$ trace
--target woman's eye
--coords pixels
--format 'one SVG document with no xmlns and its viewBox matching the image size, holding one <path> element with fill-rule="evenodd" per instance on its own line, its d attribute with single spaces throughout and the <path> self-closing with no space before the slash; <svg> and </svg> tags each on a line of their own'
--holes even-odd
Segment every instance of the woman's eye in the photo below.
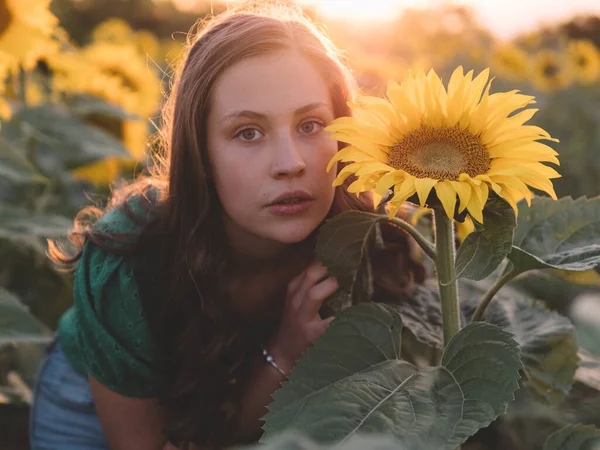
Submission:
<svg viewBox="0 0 600 450">
<path fill-rule="evenodd" d="M 261 138 L 262 137 L 262 133 L 258 130 L 254 128 L 245 128 L 247 129 L 243 129 L 236 134 L 236 137 L 240 138 L 243 141 L 248 142 L 255 141 Z"/>
<path fill-rule="evenodd" d="M 314 120 L 309 121 L 305 122 L 299 126 L 302 133 L 307 134 L 315 134 L 322 130 L 324 128 L 324 124 L 320 121 Z"/>
</svg>

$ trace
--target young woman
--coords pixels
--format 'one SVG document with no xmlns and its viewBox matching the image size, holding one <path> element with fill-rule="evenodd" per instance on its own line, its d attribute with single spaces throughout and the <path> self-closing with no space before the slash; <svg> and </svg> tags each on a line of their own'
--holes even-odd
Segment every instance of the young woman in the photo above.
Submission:
<svg viewBox="0 0 600 450">
<path fill-rule="evenodd" d="M 280 9 L 267 12 L 231 11 L 209 21 L 191 42 L 165 110 L 164 152 L 155 174 L 115 191 L 106 210 L 86 208 L 77 216 L 71 237 L 77 251 L 74 257 L 56 245 L 49 246 L 52 259 L 61 264 L 78 264 L 75 273 L 74 305 L 61 319 L 56 340 L 40 373 L 31 416 L 31 449 L 155 449 L 181 447 L 220 448 L 257 439 L 268 402 L 304 351 L 322 334 L 331 320 L 319 314 L 324 300 L 339 288 L 335 279 L 327 276 L 327 269 L 314 260 L 315 237 L 320 225 L 329 217 L 348 209 L 372 210 L 372 199 L 349 195 L 344 187 L 332 188 L 335 171 L 326 172 L 326 165 L 340 147 L 323 128 L 335 118 L 350 113 L 347 104 L 353 93 L 353 81 L 330 42 L 302 17 Z M 421 266 L 411 259 L 408 239 L 393 228 L 383 230 L 387 245 L 374 258 L 377 289 L 401 295 L 424 276 Z"/>
</svg>

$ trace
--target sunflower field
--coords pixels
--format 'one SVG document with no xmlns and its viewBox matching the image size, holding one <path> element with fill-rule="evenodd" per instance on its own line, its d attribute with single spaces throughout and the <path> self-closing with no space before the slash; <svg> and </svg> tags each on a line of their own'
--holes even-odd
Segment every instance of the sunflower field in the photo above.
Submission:
<svg viewBox="0 0 600 450">
<path fill-rule="evenodd" d="M 128 2 L 111 0 L 103 7 L 90 1 L 54 0 L 0 0 L 0 450 L 28 449 L 27 420 L 37 370 L 60 316 L 72 303 L 72 275 L 57 271 L 46 256 L 47 239 L 64 237 L 77 211 L 85 205 L 105 203 L 111 187 L 149 169 L 158 138 L 161 106 L 170 88 L 172 70 L 181 60 L 187 33 L 197 19 L 226 7 L 213 3 L 200 12 L 181 12 L 168 1 L 132 0 Z M 600 193 L 600 17 L 581 17 L 531 31 L 508 41 L 499 39 L 477 21 L 469 9 L 444 3 L 434 9 L 409 9 L 387 26 L 355 28 L 330 18 L 321 18 L 307 6 L 307 14 L 324 24 L 335 43 L 344 50 L 362 93 L 370 97 L 372 111 L 389 111 L 390 91 L 406 110 L 411 108 L 409 84 L 418 85 L 420 72 L 432 91 L 449 82 L 469 88 L 472 74 L 485 73 L 490 93 L 502 93 L 511 112 L 532 104 L 536 110 L 529 123 L 547 132 L 547 143 L 531 143 L 527 150 L 541 162 L 559 162 L 557 177 L 549 167 L 542 176 L 527 171 L 527 160 L 519 173 L 536 194 L 571 199 L 595 199 Z M 472 417 L 461 417 L 465 440 L 450 440 L 438 448 L 489 449 L 588 449 L 600 436 L 600 265 L 590 264 L 583 270 L 566 270 L 559 264 L 540 266 L 511 278 L 501 305 L 487 311 L 516 338 L 503 344 L 519 346 L 522 368 L 514 358 L 505 363 L 515 371 L 503 381 L 516 385 L 512 400 L 481 407 Z M 354 123 L 341 121 L 330 128 L 338 138 L 355 146 L 337 156 L 342 162 L 356 162 L 339 177 L 355 176 L 354 192 L 382 187 L 380 194 L 396 183 L 396 197 L 389 202 L 395 212 L 408 200 L 416 204 L 407 209 L 410 229 L 429 235 L 436 208 L 424 201 L 435 190 L 451 224 L 455 208 L 463 214 L 449 229 L 456 244 L 490 238 L 478 225 L 487 217 L 488 181 L 460 179 L 427 184 L 381 166 L 381 160 L 355 160 L 373 149 L 363 139 L 374 127 L 365 127 L 365 133 Z M 345 315 L 327 343 L 333 348 L 346 322 L 371 314 L 393 334 L 415 361 L 445 360 L 439 351 L 443 346 L 439 299 L 422 289 L 396 313 L 383 309 L 372 311 L 357 309 Z M 523 204 L 535 196 L 506 175 L 492 173 L 489 184 L 504 190 L 502 208 L 532 223 L 547 197 L 524 213 Z M 398 441 L 391 436 L 359 437 L 348 439 L 346 449 L 427 449 L 426 441 Z M 268 442 L 267 449 L 330 449 L 299 433 Z M 266 435 L 283 428 L 290 413 L 281 402 L 300 393 L 278 395 L 267 419 Z M 491 286 L 489 272 L 460 285 L 463 291 L 478 296 Z M 437 422 L 420 424 L 432 434 L 439 433 L 456 409 L 449 408 Z M 333 260 L 330 267 L 355 281 L 365 275 L 363 266 L 352 267 L 351 276 Z M 442 140 L 464 142 L 465 135 L 449 127 L 441 131 Z M 499 142 L 522 123 L 489 132 Z M 478 313 L 468 301 L 462 320 Z M 599 234 L 600 217 L 596 215 L 588 226 Z M 312 364 L 329 358 L 315 349 Z M 428 140 L 434 132 L 428 129 L 416 139 Z M 449 384 L 436 394 L 451 397 Z M 381 354 L 398 351 L 381 343 Z M 409 159 L 410 147 L 402 148 L 402 160 Z M 464 272 L 481 270 L 465 262 Z M 340 308 L 342 299 L 335 298 L 329 306 Z M 439 125 L 449 118 L 427 119 Z M 510 154 L 502 169 L 515 161 Z M 370 219 L 360 225 L 372 229 Z M 520 373 L 524 382 L 512 380 Z M 488 425 L 472 428 L 477 421 Z M 596 258 L 596 247 L 588 252 Z M 485 403 L 479 398 L 465 401 Z"/>
</svg>

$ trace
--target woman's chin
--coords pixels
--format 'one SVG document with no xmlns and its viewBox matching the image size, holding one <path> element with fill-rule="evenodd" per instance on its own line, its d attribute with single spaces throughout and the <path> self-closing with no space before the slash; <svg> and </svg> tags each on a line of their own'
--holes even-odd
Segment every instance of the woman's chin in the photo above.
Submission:
<svg viewBox="0 0 600 450">
<path fill-rule="evenodd" d="M 314 232 L 318 225 L 311 226 L 307 224 L 287 224 L 281 225 L 275 230 L 274 229 L 271 237 L 272 239 L 281 243 L 290 245 L 300 243 L 305 240 Z"/>
</svg>

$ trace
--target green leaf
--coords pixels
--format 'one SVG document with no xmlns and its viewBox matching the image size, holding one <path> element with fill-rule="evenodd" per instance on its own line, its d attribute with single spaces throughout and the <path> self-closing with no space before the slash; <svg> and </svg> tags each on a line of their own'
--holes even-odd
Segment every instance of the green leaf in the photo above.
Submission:
<svg viewBox="0 0 600 450">
<path fill-rule="evenodd" d="M 0 136 L 0 179 L 4 179 L 13 182 L 23 182 L 27 183 L 32 181 L 39 182 L 46 180 L 33 166 L 25 157 L 25 150 L 19 148 L 9 141 Z"/>
<path fill-rule="evenodd" d="M 282 388 L 275 392 L 273 401 L 268 407 L 269 411 L 265 418 L 263 441 L 267 441 L 285 430 L 297 431 L 321 442 L 332 443 L 346 441 L 358 433 L 375 432 L 391 434 L 404 443 L 432 448 L 442 447 L 451 436 L 462 414 L 463 397 L 460 388 L 450 373 L 443 367 L 433 367 L 420 371 L 412 365 L 399 359 L 402 327 L 399 314 L 390 307 L 374 303 L 365 303 L 348 308 L 335 319 L 324 334 L 299 362 Z"/>
<path fill-rule="evenodd" d="M 576 200 L 566 197 L 556 201 L 546 197 L 535 197 L 529 208 L 521 202 L 519 208 L 519 215 L 513 242 L 513 248 L 508 257 L 515 267 L 517 273 L 535 269 L 552 268 L 580 271 L 591 269 L 600 264 L 600 196 L 589 199 L 582 197 Z"/>
<path fill-rule="evenodd" d="M 587 351 L 584 349 L 580 349 L 578 356 L 580 360 L 578 368 L 575 375 L 576 380 L 600 392 L 600 357 Z"/>
<path fill-rule="evenodd" d="M 4 289 L 0 288 L 0 347 L 8 344 L 17 342 L 40 343 L 46 343 L 51 341 L 52 337 L 50 332 L 30 314 L 28 308 L 15 296 Z"/>
<path fill-rule="evenodd" d="M 108 102 L 101 98 L 86 94 L 79 94 L 69 98 L 69 108 L 73 114 L 81 118 L 84 118 L 90 116 L 100 116 L 113 119 L 126 120 L 131 120 L 140 119 L 136 115 L 126 111 L 116 104 Z"/>
<path fill-rule="evenodd" d="M 237 447 L 237 450 L 318 450 L 409 450 L 409 447 L 405 446 L 399 441 L 390 436 L 376 435 L 357 435 L 342 444 L 328 445 L 322 445 L 307 437 L 301 434 L 288 432 L 283 434 L 275 439 L 267 445 L 259 444 L 251 446 Z M 414 447 L 410 448 L 414 450 L 425 450 Z"/>
<path fill-rule="evenodd" d="M 63 168 L 71 169 L 107 158 L 112 157 L 131 159 L 131 155 L 119 140 L 98 128 L 87 124 L 72 115 L 66 110 L 56 105 L 46 104 L 34 108 L 22 109 L 12 120 L 19 124 L 25 139 L 30 140 L 32 145 L 39 156 L 40 164 L 49 170 Z"/>
<path fill-rule="evenodd" d="M 464 396 L 463 416 L 456 428 L 454 437 L 449 443 L 452 449 L 461 444 L 480 429 L 486 427 L 500 415 L 504 414 L 508 403 L 514 399 L 514 392 L 519 389 L 519 371 L 522 366 L 518 346 L 511 334 L 494 325 L 480 322 L 471 324 L 461 330 L 449 343 L 442 356 L 442 365 L 450 371 L 460 386 Z"/>
<path fill-rule="evenodd" d="M 513 236 L 513 231 L 516 225 L 514 210 L 507 202 L 499 198 L 493 198 L 488 201 L 483 212 L 484 221 L 483 225 L 475 222 L 475 231 L 469 234 L 457 251 L 455 272 L 457 278 L 465 278 L 475 280 L 482 280 L 492 273 L 506 257 L 512 248 Z"/>
<path fill-rule="evenodd" d="M 385 216 L 359 211 L 349 211 L 337 215 L 328 221 L 320 228 L 316 245 L 316 256 L 328 269 L 331 276 L 335 276 L 340 286 L 338 292 L 326 300 L 325 305 L 336 313 L 353 304 L 359 303 L 369 297 L 372 291 L 369 255 L 369 251 L 380 237 L 377 223 L 387 220 Z"/>
<path fill-rule="evenodd" d="M 539 399 L 554 405 L 561 403 L 568 394 L 573 383 L 579 360 L 577 355 L 578 346 L 575 328 L 568 318 L 556 312 L 547 310 L 541 302 L 537 302 L 506 285 L 495 297 L 484 313 L 484 320 L 502 327 L 513 334 L 515 339 L 519 344 L 525 375 L 523 383 Z M 462 309 L 469 320 L 485 289 L 473 282 L 468 282 L 461 285 L 461 292 L 465 293 L 465 303 Z"/>
<path fill-rule="evenodd" d="M 440 306 L 440 301 L 437 280 L 429 279 L 422 285 L 418 284 L 414 286 L 411 295 L 395 303 L 394 299 L 386 298 L 378 299 L 393 306 L 400 314 L 402 318 L 403 326 L 409 330 L 415 336 L 417 340 L 423 343 L 439 349 L 443 349 L 442 320 Z M 466 326 L 467 321 L 461 316 L 461 326 Z"/>
<path fill-rule="evenodd" d="M 545 309 L 543 305 L 509 286 L 504 286 L 488 307 L 483 317 L 485 321 L 501 327 L 512 334 L 519 345 L 521 358 L 526 376 L 522 382 L 525 387 L 537 396 L 539 400 L 556 404 L 560 403 L 568 393 L 573 382 L 575 373 L 578 367 L 578 349 L 576 332 L 570 320 L 556 312 Z M 418 340 L 435 348 L 442 348 L 442 323 L 436 284 L 435 280 L 428 280 L 425 285 L 417 287 L 414 294 L 398 305 L 394 305 L 402 317 L 404 325 Z M 459 283 L 459 291 L 461 302 L 461 322 L 463 326 L 467 324 L 485 291 L 488 283 L 484 281 L 476 282 L 462 279 Z"/>
<path fill-rule="evenodd" d="M 565 427 L 552 434 L 544 444 L 543 450 L 593 450 L 600 448 L 600 430 L 592 425 L 573 424 Z"/>
<path fill-rule="evenodd" d="M 0 239 L 7 239 L 15 244 L 20 245 L 33 250 L 39 253 L 44 254 L 46 250 L 45 240 L 49 238 L 58 238 L 66 235 L 69 229 L 73 227 L 73 221 L 63 216 L 47 214 L 38 214 L 23 208 L 6 205 L 0 205 Z"/>
</svg>

